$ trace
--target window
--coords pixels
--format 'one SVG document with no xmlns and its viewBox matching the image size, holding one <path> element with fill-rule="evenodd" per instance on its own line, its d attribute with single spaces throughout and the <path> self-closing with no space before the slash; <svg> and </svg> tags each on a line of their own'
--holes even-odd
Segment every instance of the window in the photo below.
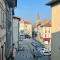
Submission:
<svg viewBox="0 0 60 60">
<path fill-rule="evenodd" d="M 50 33 L 50 28 L 48 32 Z"/>
<path fill-rule="evenodd" d="M 45 30 L 45 33 L 47 33 L 47 30 Z"/>
</svg>

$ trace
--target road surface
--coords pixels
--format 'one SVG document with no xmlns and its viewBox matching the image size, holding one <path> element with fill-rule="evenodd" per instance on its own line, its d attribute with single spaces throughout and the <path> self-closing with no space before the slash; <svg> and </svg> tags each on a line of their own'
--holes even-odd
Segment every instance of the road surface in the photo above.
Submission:
<svg viewBox="0 0 60 60">
<path fill-rule="evenodd" d="M 36 42 L 32 39 L 25 39 L 19 43 L 22 44 L 24 47 L 24 51 L 18 51 L 20 52 L 16 53 L 16 55 L 15 59 L 18 60 L 49 60 L 49 57 L 47 56 L 43 56 L 36 58 L 38 57 L 34 58 L 33 55 L 33 49 L 36 51 L 35 47 L 31 45 L 31 42 Z"/>
</svg>

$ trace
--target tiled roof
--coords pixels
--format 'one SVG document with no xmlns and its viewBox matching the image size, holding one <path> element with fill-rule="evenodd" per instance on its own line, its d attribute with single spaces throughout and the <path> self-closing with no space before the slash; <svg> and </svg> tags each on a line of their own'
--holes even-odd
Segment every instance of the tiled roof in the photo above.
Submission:
<svg viewBox="0 0 60 60">
<path fill-rule="evenodd" d="M 45 21 L 47 22 L 43 22 L 41 25 L 41 27 L 51 27 L 51 22 L 49 21 Z"/>
<path fill-rule="evenodd" d="M 43 27 L 51 27 L 51 21 L 45 20 L 36 25 L 34 25 L 34 28 L 37 28 L 38 26 Z"/>
<path fill-rule="evenodd" d="M 32 23 L 28 21 L 24 21 L 25 24 L 30 24 Z"/>
</svg>

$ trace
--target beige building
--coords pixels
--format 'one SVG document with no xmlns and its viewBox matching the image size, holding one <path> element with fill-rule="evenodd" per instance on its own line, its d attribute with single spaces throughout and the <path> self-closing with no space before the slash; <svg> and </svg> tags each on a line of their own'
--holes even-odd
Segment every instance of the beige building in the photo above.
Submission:
<svg viewBox="0 0 60 60">
<path fill-rule="evenodd" d="M 40 42 L 44 45 L 46 45 L 44 46 L 50 50 L 51 50 L 51 22 L 47 20 L 43 20 L 45 21 L 42 21 L 35 25 L 34 30 L 37 34 L 36 40 Z"/>
<path fill-rule="evenodd" d="M 52 51 L 51 60 L 60 60 L 60 0 L 52 0 L 46 5 L 50 5 L 52 9 Z"/>
<path fill-rule="evenodd" d="M 44 40 L 42 42 L 45 46 L 47 48 L 51 51 L 51 22 L 49 21 L 45 21 L 41 23 L 43 24 L 40 25 L 41 30 L 39 31 L 41 32 L 40 39 Z"/>
<path fill-rule="evenodd" d="M 20 24 L 19 32 L 23 31 L 24 33 L 25 34 L 30 35 L 32 38 L 32 25 L 29 21 L 23 20 L 22 21 L 21 19 Z"/>
</svg>

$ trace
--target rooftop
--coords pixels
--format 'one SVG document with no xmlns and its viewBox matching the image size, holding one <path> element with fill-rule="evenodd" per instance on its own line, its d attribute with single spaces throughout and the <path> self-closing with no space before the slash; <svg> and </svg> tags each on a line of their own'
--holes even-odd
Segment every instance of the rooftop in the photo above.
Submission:
<svg viewBox="0 0 60 60">
<path fill-rule="evenodd" d="M 60 0 L 52 0 L 50 1 L 45 5 L 49 5 L 53 6 L 59 3 L 60 3 Z"/>
<path fill-rule="evenodd" d="M 51 27 L 51 21 L 44 21 L 46 22 L 42 22 L 41 27 Z"/>
<path fill-rule="evenodd" d="M 14 19 L 18 19 L 20 21 L 21 20 L 20 17 L 14 16 L 13 17 Z"/>
<path fill-rule="evenodd" d="M 33 24 L 31 22 L 24 19 L 23 18 L 20 22 L 24 23 L 25 24 Z"/>
</svg>

